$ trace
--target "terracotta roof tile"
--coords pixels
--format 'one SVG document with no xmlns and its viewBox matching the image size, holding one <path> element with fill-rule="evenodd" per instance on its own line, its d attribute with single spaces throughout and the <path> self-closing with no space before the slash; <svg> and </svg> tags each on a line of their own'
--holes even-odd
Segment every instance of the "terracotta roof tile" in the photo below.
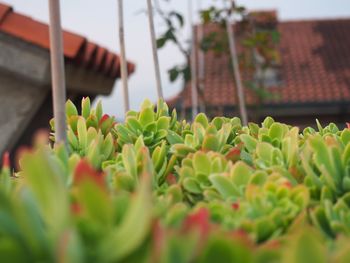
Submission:
<svg viewBox="0 0 350 263">
<path fill-rule="evenodd" d="M 121 74 L 120 69 L 120 58 L 117 56 L 116 56 L 112 67 L 111 74 L 113 76 L 119 75 Z"/>
<path fill-rule="evenodd" d="M 267 103 L 275 104 L 296 103 L 304 103 L 350 101 L 350 19 L 334 19 L 332 20 L 297 21 L 289 22 L 279 22 L 278 29 L 281 34 L 281 40 L 278 47 L 281 57 L 281 74 L 283 84 L 279 87 L 272 87 L 267 90 L 280 95 L 278 99 L 267 101 Z M 234 82 L 229 67 L 229 56 L 224 55 L 218 56 L 210 52 L 205 54 L 205 88 L 203 96 L 207 106 L 228 106 L 237 104 L 236 94 Z M 179 95 L 167 102 L 174 106 L 178 101 L 182 99 L 186 108 L 191 108 L 191 98 L 190 85 L 186 85 Z M 249 105 L 255 103 L 255 96 L 251 91 L 246 89 L 246 100 Z M 212 25 L 205 27 L 205 33 L 213 30 Z"/>
<path fill-rule="evenodd" d="M 0 24 L 3 20 L 4 18 L 5 20 L 6 15 L 10 13 L 11 11 L 12 13 L 12 8 L 10 6 L 2 4 L 0 4 Z"/>
<path fill-rule="evenodd" d="M 113 53 L 109 52 L 108 53 L 106 57 L 106 61 L 103 68 L 103 72 L 107 75 L 113 65 L 113 63 L 115 59 L 115 57 Z"/>
<path fill-rule="evenodd" d="M 98 45 L 87 41 L 84 37 L 78 35 L 67 31 L 63 31 L 63 39 L 64 57 L 72 61 L 77 65 L 81 64 L 85 67 L 101 72 L 109 77 L 116 78 L 120 77 L 120 63 L 113 63 L 113 61 L 119 60 L 117 55 Z M 29 17 L 13 12 L 11 7 L 0 3 L 0 32 L 5 33 L 29 43 L 33 44 L 45 49 L 50 49 L 49 33 L 49 29 L 48 25 L 37 21 Z M 135 70 L 135 65 L 130 62 L 130 74 Z"/>
<path fill-rule="evenodd" d="M 97 51 L 96 59 L 94 65 L 94 69 L 97 71 L 101 71 L 102 73 L 106 60 L 108 52 L 109 54 L 108 50 L 102 47 L 99 47 Z"/>
<path fill-rule="evenodd" d="M 128 62 L 127 65 L 128 74 L 130 74 L 135 71 L 135 64 Z"/>
<path fill-rule="evenodd" d="M 93 43 L 89 42 L 87 42 L 86 48 L 83 57 L 83 62 L 86 67 L 91 66 L 92 62 L 93 62 L 94 58 L 96 55 L 97 49 L 97 45 Z"/>
<path fill-rule="evenodd" d="M 38 22 L 28 17 L 11 12 L 6 17 L 0 25 L 0 29 L 1 31 L 19 38 L 27 42 L 37 45 L 46 49 L 50 49 L 49 34 L 49 29 L 48 25 Z M 76 57 L 79 50 L 86 40 L 82 37 L 65 31 L 63 32 L 64 54 L 65 56 L 72 59 Z"/>
<path fill-rule="evenodd" d="M 277 12 L 276 10 L 265 10 L 263 11 L 255 11 L 249 12 L 250 19 L 254 20 L 252 21 L 258 25 L 265 26 L 274 26 L 278 23 Z"/>
</svg>

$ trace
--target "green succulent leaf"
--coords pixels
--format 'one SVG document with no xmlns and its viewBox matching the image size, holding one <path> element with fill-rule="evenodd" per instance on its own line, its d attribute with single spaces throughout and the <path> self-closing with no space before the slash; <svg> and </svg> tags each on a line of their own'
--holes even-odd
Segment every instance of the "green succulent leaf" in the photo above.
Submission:
<svg viewBox="0 0 350 263">
<path fill-rule="evenodd" d="M 202 190 L 197 180 L 193 178 L 185 178 L 183 181 L 183 186 L 185 190 L 193 194 L 201 194 L 202 192 Z"/>
<path fill-rule="evenodd" d="M 205 151 L 219 151 L 220 147 L 220 142 L 218 138 L 214 135 L 209 134 L 204 137 L 202 149 Z"/>
<path fill-rule="evenodd" d="M 246 134 L 241 134 L 240 137 L 241 141 L 243 142 L 245 147 L 248 151 L 249 152 L 251 153 L 255 151 L 257 146 L 257 140 L 251 136 Z"/>
<path fill-rule="evenodd" d="M 124 145 L 123 149 L 122 150 L 122 156 L 124 165 L 126 170 L 128 174 L 134 178 L 137 178 L 138 176 L 137 166 L 136 153 L 132 145 Z"/>
<path fill-rule="evenodd" d="M 113 262 L 121 260 L 130 254 L 142 244 L 146 237 L 151 225 L 152 214 L 151 189 L 151 174 L 143 174 L 138 190 L 132 201 L 120 226 L 111 230 L 105 237 L 98 250 L 102 260 L 106 262 Z M 117 245 L 118 249 L 114 249 Z"/>
<path fill-rule="evenodd" d="M 208 120 L 205 114 L 203 113 L 199 113 L 196 117 L 194 121 L 195 122 L 200 124 L 205 128 L 207 128 L 209 124 Z"/>
<path fill-rule="evenodd" d="M 140 123 L 144 128 L 149 124 L 155 121 L 155 114 L 152 108 L 145 108 L 140 112 L 139 121 Z"/>
<path fill-rule="evenodd" d="M 242 186 L 246 186 L 250 180 L 253 173 L 253 171 L 248 165 L 241 161 L 237 161 L 239 162 L 236 162 L 231 170 L 231 177 L 233 181 L 234 184 L 239 188 Z"/>
<path fill-rule="evenodd" d="M 227 175 L 221 174 L 211 174 L 209 178 L 215 189 L 221 194 L 223 198 L 236 197 L 240 196 L 240 194 L 239 190 L 231 181 L 228 177 Z"/>
<path fill-rule="evenodd" d="M 88 141 L 87 134 L 87 129 L 85 119 L 80 117 L 78 120 L 77 126 L 77 130 L 79 145 L 80 149 L 84 150 L 82 151 L 84 152 L 88 145 L 87 146 Z"/>
<path fill-rule="evenodd" d="M 82 108 L 82 115 L 86 120 L 90 115 L 91 107 L 90 98 L 88 97 L 86 97 L 82 99 L 81 110 Z"/>
<path fill-rule="evenodd" d="M 66 113 L 67 117 L 75 116 L 79 114 L 78 113 L 77 109 L 71 100 L 67 100 L 65 107 L 66 107 L 65 110 L 66 108 Z"/>
<path fill-rule="evenodd" d="M 193 157 L 193 166 L 197 174 L 204 174 L 209 175 L 211 172 L 211 161 L 207 155 L 203 152 L 196 152 Z"/>
</svg>

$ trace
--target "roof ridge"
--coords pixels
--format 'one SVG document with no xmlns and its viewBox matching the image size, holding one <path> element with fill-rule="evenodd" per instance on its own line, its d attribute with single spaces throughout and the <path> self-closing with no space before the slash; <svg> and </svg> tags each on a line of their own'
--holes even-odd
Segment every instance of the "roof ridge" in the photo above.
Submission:
<svg viewBox="0 0 350 263">
<path fill-rule="evenodd" d="M 317 18 L 303 18 L 289 19 L 283 20 L 285 19 L 279 20 L 278 19 L 278 24 L 295 23 L 303 23 L 322 22 L 327 22 L 346 21 L 350 21 L 350 16 L 348 17 L 342 17 L 338 16 L 340 17 L 335 17 Z M 211 23 L 204 24 L 204 26 L 209 26 L 217 24 L 213 22 Z M 201 23 L 195 23 L 194 27 L 197 27 L 203 24 Z"/>
<path fill-rule="evenodd" d="M 342 21 L 350 21 L 350 16 L 348 17 L 335 17 L 317 18 L 304 18 L 298 19 L 300 18 L 294 19 L 280 20 L 279 23 L 290 23 L 307 22 L 325 22 Z"/>
</svg>

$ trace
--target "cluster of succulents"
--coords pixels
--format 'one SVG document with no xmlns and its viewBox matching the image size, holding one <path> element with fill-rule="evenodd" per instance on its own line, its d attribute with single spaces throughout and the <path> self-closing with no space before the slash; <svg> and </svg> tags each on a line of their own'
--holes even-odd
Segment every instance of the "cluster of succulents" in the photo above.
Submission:
<svg viewBox="0 0 350 263">
<path fill-rule="evenodd" d="M 34 148 L 21 153 L 17 171 L 11 171 L 8 154 L 4 155 L 3 166 L 0 176 L 0 257 L 3 262 L 200 262 L 350 262 L 350 128 L 341 130 L 333 123 L 324 128 L 317 122 L 318 131 L 310 127 L 303 130 L 277 122 L 268 116 L 262 123 L 243 126 L 238 118 L 217 117 L 210 121 L 202 112 L 190 123 L 178 120 L 175 110 L 171 114 L 167 105 L 160 100 L 156 106 L 146 100 L 139 111 L 128 112 L 124 123 L 117 123 L 113 117 L 104 114 L 100 103 L 93 109 L 88 98 L 84 98 L 79 112 L 71 101 L 66 103 L 68 144 L 54 144 L 54 123 L 52 123 L 51 143 L 41 138 Z"/>
</svg>

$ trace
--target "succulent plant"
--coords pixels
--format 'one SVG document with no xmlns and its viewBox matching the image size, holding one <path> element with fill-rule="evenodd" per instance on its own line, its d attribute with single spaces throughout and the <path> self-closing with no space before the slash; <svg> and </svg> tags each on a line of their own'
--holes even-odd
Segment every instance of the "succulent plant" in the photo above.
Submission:
<svg viewBox="0 0 350 263">
<path fill-rule="evenodd" d="M 61 144 L 50 145 L 45 136 L 38 136 L 32 148 L 21 153 L 18 171 L 11 171 L 8 154 L 4 155 L 0 179 L 0 259 L 5 262 L 179 262 L 349 262 L 350 220 L 350 127 L 341 130 L 333 123 L 324 127 L 317 121 L 317 129 L 309 127 L 300 132 L 298 128 L 277 122 L 268 116 L 260 125 L 251 123 L 243 127 L 238 118 L 217 117 L 210 121 L 202 112 L 190 123 L 178 121 L 175 110 L 170 115 L 167 105 L 160 100 L 156 108 L 149 100 L 143 103 L 140 112 L 130 111 L 124 123 L 116 123 L 114 118 L 103 114 L 101 102 L 92 110 L 89 98 L 83 98 L 80 114 L 71 101 L 66 103 L 67 118 L 68 148 Z"/>
<path fill-rule="evenodd" d="M 334 238 L 338 236 L 339 234 L 343 234 L 349 236 L 350 234 L 350 193 L 347 193 L 342 197 L 337 200 L 335 204 L 333 204 L 333 201 L 328 199 L 323 200 L 319 205 L 314 208 L 311 214 L 311 218 L 314 224 L 319 227 L 322 231 L 330 237 Z"/>
<path fill-rule="evenodd" d="M 116 147 L 115 138 L 111 132 L 112 129 L 115 124 L 115 119 L 105 114 L 103 114 L 101 102 L 98 102 L 95 109 L 91 109 L 90 99 L 87 97 L 82 99 L 81 108 L 81 115 L 78 114 L 78 111 L 74 104 L 69 100 L 66 103 L 67 121 L 68 127 L 67 129 L 68 145 L 69 152 L 76 154 L 82 157 L 87 157 L 96 169 L 101 169 L 102 163 L 113 158 L 116 151 Z M 51 128 L 54 133 L 54 123 L 51 119 Z M 50 139 L 54 141 L 53 135 Z"/>
<path fill-rule="evenodd" d="M 126 116 L 125 124 L 120 123 L 116 125 L 113 131 L 117 138 L 118 145 L 122 148 L 124 144 L 134 144 L 141 135 L 145 144 L 152 151 L 158 146 L 162 144 L 162 141 L 166 139 L 169 135 L 170 130 L 176 133 L 176 125 L 178 127 L 176 111 L 172 112 L 170 117 L 168 107 L 161 99 L 158 103 L 156 111 L 154 111 L 154 105 L 150 101 L 146 100 L 142 104 L 140 112 L 129 111 Z"/>
<path fill-rule="evenodd" d="M 350 145 L 349 140 L 350 132 L 347 128 L 338 135 L 332 135 L 326 134 L 322 137 L 320 134 L 316 134 L 310 137 L 302 153 L 301 158 L 304 170 L 305 170 L 305 184 L 310 188 L 313 199 L 329 199 L 335 201 L 350 190 Z"/>
<path fill-rule="evenodd" d="M 228 153 L 234 145 L 234 140 L 241 128 L 241 124 L 239 119 L 237 118 L 230 119 L 226 118 L 216 118 L 211 122 L 209 122 L 205 114 L 200 113 L 195 119 L 192 125 L 183 131 L 182 134 L 183 139 L 179 139 L 178 141 L 173 143 L 171 150 L 180 160 L 188 155 L 187 154 L 195 152 L 199 150 L 206 151 L 213 151 L 218 152 L 224 154 Z"/>
<path fill-rule="evenodd" d="M 8 259 L 12 262 L 39 261 L 54 261 L 60 258 L 65 261 L 76 262 L 111 262 L 118 261 L 126 257 L 143 243 L 150 229 L 152 216 L 151 201 L 151 177 L 145 169 L 142 173 L 136 194 L 132 196 L 121 193 L 112 195 L 108 188 L 108 181 L 104 174 L 94 169 L 87 159 L 82 159 L 75 164 L 72 183 L 69 187 L 66 182 L 68 167 L 63 170 L 54 152 L 42 147 L 34 152 L 24 154 L 21 161 L 22 176 L 19 180 L 23 180 L 10 191 L 3 182 L 0 186 L 1 217 L 0 230 L 0 249 L 3 259 Z M 5 164 L 1 174 L 2 182 L 9 175 Z M 112 248 L 118 243 L 118 251 Z M 138 221 L 142 216 L 142 223 Z M 128 242 L 124 242 L 127 238 Z"/>
</svg>

